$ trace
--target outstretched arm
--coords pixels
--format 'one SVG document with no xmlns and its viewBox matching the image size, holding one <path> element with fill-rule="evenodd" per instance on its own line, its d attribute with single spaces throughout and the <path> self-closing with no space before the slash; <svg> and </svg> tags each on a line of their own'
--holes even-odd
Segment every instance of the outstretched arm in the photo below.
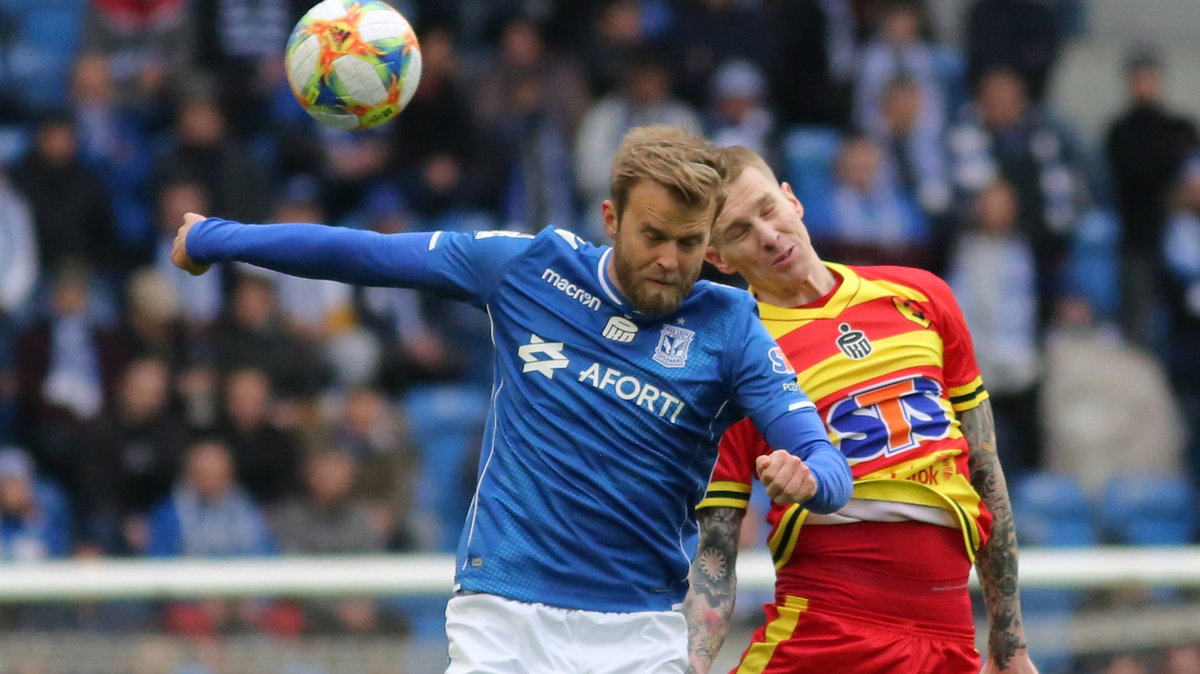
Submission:
<svg viewBox="0 0 1200 674">
<path fill-rule="evenodd" d="M 188 213 L 175 241 L 171 257 L 176 265 L 194 274 L 204 273 L 212 262 L 236 260 L 297 276 L 327 279 L 362 285 L 418 287 L 427 279 L 425 254 L 429 249 L 430 233 L 392 235 L 312 224 L 250 225 Z"/>
<path fill-rule="evenodd" d="M 981 404 L 961 413 L 962 430 L 970 448 L 969 466 L 971 482 L 994 518 L 992 535 L 976 556 L 976 567 L 989 616 L 988 662 L 983 670 L 985 674 L 1014 673 L 1025 674 L 1037 672 L 1027 653 L 1018 592 L 1018 564 L 1017 545 L 1011 505 L 1005 479 L 997 453 L 992 409 L 989 401 L 984 400 Z"/>
<path fill-rule="evenodd" d="M 312 224 L 250 225 L 188 213 L 175 241 L 171 259 L 177 266 L 194 274 L 204 273 L 213 262 L 239 261 L 297 276 L 332 280 L 364 286 L 387 286 L 436 291 L 449 297 L 485 304 L 512 267 L 511 262 L 527 250 L 534 236 L 506 231 L 464 233 L 438 232 L 386 234 Z"/>
<path fill-rule="evenodd" d="M 702 508 L 698 513 L 699 537 L 698 551 L 689 573 L 689 589 L 681 609 L 688 624 L 689 674 L 707 674 L 728 632 L 736 594 L 736 563 L 741 526 L 745 514 L 744 510 L 728 507 Z"/>
</svg>

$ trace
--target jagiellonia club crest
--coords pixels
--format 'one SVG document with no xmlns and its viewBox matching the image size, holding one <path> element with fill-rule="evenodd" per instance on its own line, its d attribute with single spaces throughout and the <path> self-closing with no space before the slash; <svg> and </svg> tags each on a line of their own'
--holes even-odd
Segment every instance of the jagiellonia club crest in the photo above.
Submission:
<svg viewBox="0 0 1200 674">
<path fill-rule="evenodd" d="M 694 331 L 672 325 L 662 325 L 660 338 L 653 354 L 653 360 L 666 367 L 673 368 L 685 367 L 689 348 L 695 334 Z"/>
<path fill-rule="evenodd" d="M 842 323 L 837 327 L 842 334 L 837 337 L 836 342 L 839 349 L 848 357 L 854 360 L 860 360 L 869 356 L 873 350 L 873 346 L 863 331 L 854 329 L 847 323 Z"/>
</svg>

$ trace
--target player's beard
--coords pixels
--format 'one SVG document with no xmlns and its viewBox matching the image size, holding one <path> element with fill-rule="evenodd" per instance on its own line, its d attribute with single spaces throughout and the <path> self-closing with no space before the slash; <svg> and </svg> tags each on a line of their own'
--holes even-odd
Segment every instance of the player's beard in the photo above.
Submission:
<svg viewBox="0 0 1200 674">
<path fill-rule="evenodd" d="M 682 269 L 667 275 L 649 276 L 649 269 L 642 275 L 619 253 L 615 253 L 614 265 L 618 283 L 637 311 L 647 316 L 663 316 L 674 313 L 690 293 L 699 276 L 699 267 L 687 274 Z M 668 285 L 653 283 L 651 277 Z"/>
</svg>

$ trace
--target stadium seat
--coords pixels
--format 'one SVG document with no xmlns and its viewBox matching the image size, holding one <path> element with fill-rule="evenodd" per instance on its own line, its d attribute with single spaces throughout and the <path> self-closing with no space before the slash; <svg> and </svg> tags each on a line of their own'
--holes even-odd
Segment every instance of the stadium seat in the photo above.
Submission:
<svg viewBox="0 0 1200 674">
<path fill-rule="evenodd" d="M 1097 545 L 1099 534 L 1091 504 L 1080 484 L 1071 477 L 1047 472 L 1034 472 L 1015 480 L 1011 491 L 1016 529 L 1021 546 L 1072 547 Z M 1087 596 L 1082 591 L 1054 588 L 1033 588 L 1021 590 L 1022 609 L 1030 624 L 1040 630 L 1064 629 Z M 1064 641 L 1060 647 L 1045 647 L 1031 652 L 1031 656 L 1043 674 L 1070 671 L 1073 661 L 1067 645 Z"/>
<path fill-rule="evenodd" d="M 783 139 L 783 170 L 780 177 L 791 185 L 796 195 L 805 208 L 805 222 L 809 229 L 819 232 L 832 226 L 832 200 L 834 188 L 834 170 L 836 158 L 841 146 L 841 137 L 838 129 L 822 126 L 798 126 L 791 129 Z"/>
<path fill-rule="evenodd" d="M 411 439 L 419 459 L 414 508 L 425 522 L 433 524 L 433 546 L 437 551 L 448 552 L 455 550 L 473 491 L 475 468 L 466 464 L 476 457 L 477 445 L 490 400 L 487 391 L 474 385 L 440 384 L 413 388 L 405 397 L 403 403 Z M 424 643 L 445 640 L 444 614 L 447 597 L 442 596 L 410 596 L 392 598 L 387 607 L 403 614 L 413 638 Z"/>
<path fill-rule="evenodd" d="M 1023 545 L 1063 547 L 1096 545 L 1099 537 L 1090 502 L 1078 482 L 1067 476 L 1044 472 L 1029 474 L 1017 480 L 1012 491 L 1014 514 L 1019 538 Z"/>
<path fill-rule="evenodd" d="M 444 384 L 413 388 L 404 398 L 403 405 L 410 434 L 419 462 L 414 508 L 436 525 L 432 545 L 436 551 L 452 551 L 456 548 L 458 537 L 473 490 L 475 469 L 465 463 L 476 457 L 476 450 L 490 398 L 486 391 L 472 385 Z"/>
<path fill-rule="evenodd" d="M 1068 272 L 1068 284 L 1071 290 L 1085 297 L 1094 309 L 1098 317 L 1110 319 L 1116 316 L 1119 303 L 1117 272 L 1120 266 L 1117 245 L 1119 227 L 1115 214 L 1106 209 L 1096 208 L 1085 213 L 1079 222 L 1069 254 Z"/>
<path fill-rule="evenodd" d="M 1136 545 L 1182 545 L 1192 542 L 1197 522 L 1195 494 L 1185 477 L 1176 475 L 1127 474 L 1115 477 L 1106 487 L 1100 509 L 1104 530 L 1113 535 L 1118 542 Z"/>
</svg>

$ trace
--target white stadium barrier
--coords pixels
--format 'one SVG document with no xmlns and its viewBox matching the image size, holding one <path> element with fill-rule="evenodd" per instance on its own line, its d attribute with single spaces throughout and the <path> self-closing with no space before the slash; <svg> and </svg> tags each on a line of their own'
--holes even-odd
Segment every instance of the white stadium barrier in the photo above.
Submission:
<svg viewBox="0 0 1200 674">
<path fill-rule="evenodd" d="M 0 573 L 0 602 L 96 600 L 101 599 L 162 599 L 202 596 L 281 596 L 304 597 L 364 595 L 396 595 L 425 596 L 450 595 L 454 568 L 453 557 L 436 555 L 381 555 L 340 557 L 294 557 L 217 560 L 78 560 L 6 565 Z M 1074 549 L 1025 549 L 1021 552 L 1020 577 L 1022 587 L 1093 588 L 1115 588 L 1129 586 L 1167 586 L 1181 588 L 1200 588 L 1200 546 L 1151 548 L 1109 547 Z M 758 551 L 742 554 L 738 564 L 740 589 L 770 589 L 775 579 L 769 555 Z"/>
</svg>

